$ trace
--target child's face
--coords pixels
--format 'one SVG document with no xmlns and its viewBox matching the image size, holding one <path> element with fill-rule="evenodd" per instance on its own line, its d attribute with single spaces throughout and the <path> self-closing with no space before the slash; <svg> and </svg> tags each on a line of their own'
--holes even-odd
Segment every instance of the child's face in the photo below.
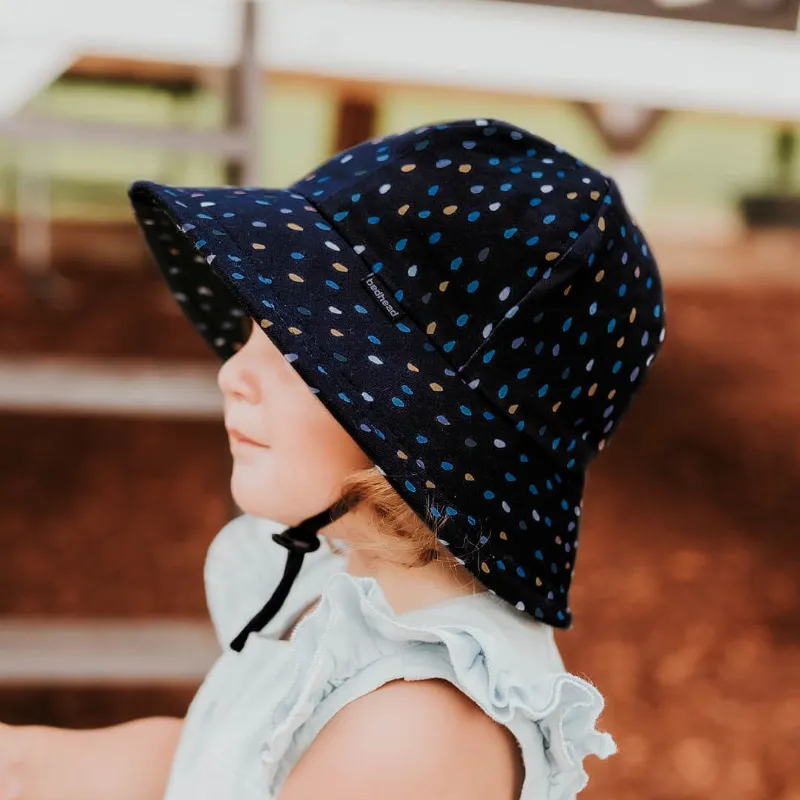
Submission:
<svg viewBox="0 0 800 800">
<path fill-rule="evenodd" d="M 245 345 L 220 368 L 218 382 L 224 397 L 224 415 L 234 461 L 231 484 L 234 500 L 244 512 L 271 519 L 292 526 L 325 509 L 338 498 L 338 490 L 345 476 L 353 470 L 369 466 L 369 460 L 308 387 L 262 330 L 255 324 Z"/>
</svg>

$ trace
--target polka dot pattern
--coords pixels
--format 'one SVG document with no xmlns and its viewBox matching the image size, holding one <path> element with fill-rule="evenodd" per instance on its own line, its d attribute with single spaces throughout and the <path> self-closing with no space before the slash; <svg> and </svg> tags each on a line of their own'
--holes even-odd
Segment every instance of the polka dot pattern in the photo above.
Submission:
<svg viewBox="0 0 800 800">
<path fill-rule="evenodd" d="M 441 522 L 440 539 L 484 585 L 523 612 L 561 629 L 573 625 L 567 594 L 574 574 L 585 472 L 590 461 L 604 448 L 649 370 L 664 338 L 664 299 L 656 262 L 612 179 L 540 137 L 499 120 L 461 120 L 371 140 L 334 157 L 287 189 L 233 188 L 193 189 L 138 182 L 130 190 L 139 223 L 177 301 L 222 359 L 241 346 L 241 317 L 246 313 L 256 319 L 292 365 L 416 512 Z"/>
</svg>

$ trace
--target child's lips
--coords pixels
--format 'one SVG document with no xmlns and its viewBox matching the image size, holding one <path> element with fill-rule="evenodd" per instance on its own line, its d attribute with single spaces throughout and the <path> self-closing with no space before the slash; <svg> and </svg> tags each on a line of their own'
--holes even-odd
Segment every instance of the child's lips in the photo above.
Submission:
<svg viewBox="0 0 800 800">
<path fill-rule="evenodd" d="M 255 447 L 265 448 L 269 446 L 257 441 L 247 436 L 236 428 L 227 428 L 229 437 L 232 444 Z"/>
</svg>

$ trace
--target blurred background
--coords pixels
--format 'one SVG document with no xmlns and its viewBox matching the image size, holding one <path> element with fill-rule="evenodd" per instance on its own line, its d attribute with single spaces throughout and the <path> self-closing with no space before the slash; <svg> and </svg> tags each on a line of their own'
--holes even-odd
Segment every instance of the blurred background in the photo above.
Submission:
<svg viewBox="0 0 800 800">
<path fill-rule="evenodd" d="M 146 255 L 126 202 L 126 185 L 136 177 L 189 185 L 235 182 L 279 186 L 292 181 L 338 150 L 374 135 L 464 116 L 495 116 L 531 129 L 617 177 L 659 260 L 667 290 L 669 329 L 664 352 L 628 421 L 590 473 L 581 551 L 573 593 L 574 629 L 556 636 L 569 669 L 592 680 L 608 699 L 602 725 L 617 738 L 620 754 L 605 763 L 590 761 L 586 798 L 718 798 L 728 800 L 800 800 L 800 538 L 796 503 L 800 471 L 800 0 L 554 0 L 544 3 L 497 0 L 202 0 L 140 0 L 136 3 L 0 1 L 0 721 L 90 728 L 154 714 L 182 715 L 217 652 L 205 609 L 201 569 L 209 541 L 234 512 L 228 489 L 229 460 L 211 354 L 183 318 Z"/>
</svg>

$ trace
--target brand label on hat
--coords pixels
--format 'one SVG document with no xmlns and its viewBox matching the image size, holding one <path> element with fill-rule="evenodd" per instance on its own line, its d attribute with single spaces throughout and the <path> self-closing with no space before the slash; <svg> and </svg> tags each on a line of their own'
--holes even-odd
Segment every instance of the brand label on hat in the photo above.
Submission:
<svg viewBox="0 0 800 800">
<path fill-rule="evenodd" d="M 405 316 L 406 312 L 400 308 L 394 300 L 392 292 L 380 278 L 374 272 L 361 281 L 366 288 L 370 295 L 376 303 L 389 318 L 397 320 Z"/>
</svg>

